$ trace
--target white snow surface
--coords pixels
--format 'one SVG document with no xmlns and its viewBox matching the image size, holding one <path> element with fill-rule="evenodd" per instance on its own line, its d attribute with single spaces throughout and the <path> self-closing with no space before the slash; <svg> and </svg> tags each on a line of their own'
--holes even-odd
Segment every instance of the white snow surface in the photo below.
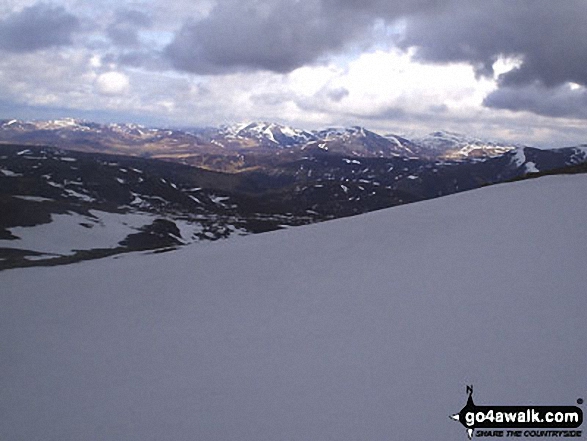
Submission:
<svg viewBox="0 0 587 441">
<path fill-rule="evenodd" d="M 527 162 L 525 165 L 527 174 L 528 173 L 537 173 L 541 171 L 537 168 L 535 163 L 533 162 Z"/>
<path fill-rule="evenodd" d="M 523 147 L 519 147 L 517 148 L 516 148 L 515 152 L 512 158 L 512 162 L 516 164 L 516 166 L 520 167 L 526 162 L 526 158 Z"/>
<path fill-rule="evenodd" d="M 122 214 L 112 213 L 96 210 L 89 210 L 94 217 L 85 216 L 77 213 L 59 214 L 52 214 L 50 223 L 37 225 L 29 227 L 17 227 L 9 228 L 10 233 L 20 238 L 16 240 L 0 240 L 0 247 L 4 247 L 31 250 L 43 253 L 67 255 L 72 254 L 77 250 L 116 247 L 118 243 L 129 235 L 137 232 L 139 228 L 152 222 L 156 217 L 152 215 L 141 213 L 130 213 Z M 92 228 L 84 228 L 81 223 L 89 224 Z M 65 190 L 72 194 L 76 193 L 71 190 Z M 77 194 L 86 198 L 88 196 Z"/>
<path fill-rule="evenodd" d="M 18 177 L 23 176 L 22 174 L 13 172 L 13 171 L 6 169 L 1 169 L 0 167 L 0 172 L 3 176 L 10 177 Z"/>
<path fill-rule="evenodd" d="M 281 126 L 280 129 L 283 135 L 290 137 L 292 137 L 299 136 L 301 131 L 297 130 L 287 126 Z"/>
<path fill-rule="evenodd" d="M 587 272 L 586 175 L 548 177 L 486 188 L 350 218 L 227 241 L 189 246 L 175 252 L 152 255 L 135 254 L 60 267 L 19 269 L 1 272 L 0 345 L 0 439 L 5 440 L 223 440 L 466 440 L 464 427 L 448 418 L 466 404 L 465 384 L 474 384 L 476 405 L 572 405 L 586 393 L 587 351 Z"/>
<path fill-rule="evenodd" d="M 40 197 L 36 196 L 22 195 L 14 195 L 13 197 L 18 199 L 36 202 L 54 201 L 54 199 L 50 198 Z"/>
</svg>

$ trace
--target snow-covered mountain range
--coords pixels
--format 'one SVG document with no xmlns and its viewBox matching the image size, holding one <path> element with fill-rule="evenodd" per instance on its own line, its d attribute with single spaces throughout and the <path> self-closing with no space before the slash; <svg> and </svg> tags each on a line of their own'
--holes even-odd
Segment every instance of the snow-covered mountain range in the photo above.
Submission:
<svg viewBox="0 0 587 441">
<path fill-rule="evenodd" d="M 294 156 L 300 156 L 307 150 L 320 149 L 325 152 L 361 157 L 385 157 L 402 156 L 424 159 L 466 160 L 472 158 L 486 158 L 498 156 L 517 147 L 513 145 L 483 140 L 448 132 L 435 132 L 423 138 L 409 140 L 404 137 L 391 134 L 383 136 L 362 127 L 335 128 L 313 131 L 302 130 L 279 124 L 266 122 L 256 122 L 194 130 L 177 130 L 150 128 L 134 124 L 100 124 L 72 119 L 26 122 L 15 120 L 0 121 L 0 142 L 31 143 L 89 152 L 99 152 L 148 156 L 203 165 L 203 156 L 215 156 L 217 160 L 205 163 L 209 167 L 225 171 L 241 170 L 248 167 L 242 159 L 243 155 L 263 155 L 288 159 Z"/>
<path fill-rule="evenodd" d="M 0 344 L 0 435 L 6 441 L 54 439 L 113 440 L 355 440 L 466 440 L 465 428 L 447 417 L 461 409 L 466 402 L 465 385 L 474 384 L 477 405 L 574 405 L 584 393 L 587 366 L 585 272 L 587 233 L 587 174 L 571 176 L 551 176 L 490 187 L 344 219 L 200 246 L 191 245 L 173 253 L 144 255 L 136 254 L 52 268 L 25 268 L 1 272 Z"/>
<path fill-rule="evenodd" d="M 402 138 L 396 139 L 397 149 L 411 150 L 408 156 L 388 148 L 380 136 L 358 127 L 320 134 L 324 142 L 310 141 L 299 149 L 299 155 L 251 156 L 245 161 L 245 154 L 235 153 L 234 159 L 241 167 L 239 173 L 221 173 L 180 163 L 133 156 L 109 155 L 26 145 L 0 145 L 0 270 L 23 266 L 56 265 L 135 251 L 169 250 L 192 243 L 267 231 L 358 214 L 473 189 L 482 186 L 552 171 L 567 172 L 569 167 L 580 167 L 575 172 L 586 171 L 587 147 L 546 150 L 517 147 L 497 157 L 464 161 L 423 159 L 417 155 L 417 146 Z M 146 137 L 144 128 L 128 127 L 117 131 Z M 206 164 L 213 165 L 227 157 L 204 153 Z M 243 127 L 233 132 L 232 139 L 238 139 L 253 128 Z M 291 152 L 293 147 L 276 150 Z"/>
</svg>

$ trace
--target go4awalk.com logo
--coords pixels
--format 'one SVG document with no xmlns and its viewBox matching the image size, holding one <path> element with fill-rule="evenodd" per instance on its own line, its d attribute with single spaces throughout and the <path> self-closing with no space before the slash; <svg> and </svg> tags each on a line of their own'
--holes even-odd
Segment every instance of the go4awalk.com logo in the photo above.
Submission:
<svg viewBox="0 0 587 441">
<path fill-rule="evenodd" d="M 473 400 L 473 386 L 467 386 L 468 401 L 460 412 L 450 417 L 464 425 L 470 438 L 474 437 L 581 437 L 583 433 L 579 430 L 568 430 L 579 428 L 583 421 L 583 410 L 576 406 L 476 406 Z M 581 405 L 584 401 L 580 399 L 576 402 Z"/>
</svg>

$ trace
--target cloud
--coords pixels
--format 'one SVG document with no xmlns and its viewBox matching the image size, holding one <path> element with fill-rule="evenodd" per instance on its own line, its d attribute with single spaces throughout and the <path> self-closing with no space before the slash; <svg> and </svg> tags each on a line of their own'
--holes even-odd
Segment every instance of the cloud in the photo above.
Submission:
<svg viewBox="0 0 587 441">
<path fill-rule="evenodd" d="M 587 3 L 583 0 L 566 0 L 562 2 L 554 2 L 547 0 L 449 0 L 433 13 L 424 13 L 406 17 L 405 36 L 400 44 L 404 48 L 416 48 L 416 59 L 437 63 L 467 62 L 475 68 L 477 75 L 489 77 L 497 76 L 499 88 L 484 100 L 484 105 L 493 108 L 529 111 L 541 115 L 585 118 L 586 106 L 584 93 L 570 90 L 566 84 L 571 83 L 587 86 L 587 70 L 584 62 L 587 58 L 587 28 L 584 24 L 584 19 L 587 15 Z M 517 67 L 502 73 L 494 72 L 495 62 L 505 58 L 517 60 Z"/>
<path fill-rule="evenodd" d="M 9 15 L 0 21 L 0 49 L 11 52 L 31 52 L 50 47 L 67 45 L 71 44 L 73 34 L 80 26 L 79 20 L 60 6 L 53 6 L 43 3 L 38 3 Z"/>
<path fill-rule="evenodd" d="M 130 85 L 129 78 L 125 75 L 121 73 L 114 71 L 110 71 L 102 74 L 97 77 L 96 82 L 96 86 L 99 93 L 112 96 L 124 94 L 128 91 Z"/>
<path fill-rule="evenodd" d="M 286 74 L 302 66 L 313 64 L 352 45 L 366 47 L 372 45 L 373 27 L 382 21 L 395 26 L 396 20 L 406 15 L 422 14 L 437 10 L 444 4 L 443 0 L 255 0 L 248 1 L 236 0 L 224 0 L 219 2 L 200 19 L 186 21 L 166 50 L 166 54 L 176 69 L 202 74 L 218 74 L 247 70 L 266 70 Z"/>
<path fill-rule="evenodd" d="M 567 85 L 561 86 L 554 88 L 547 88 L 539 83 L 536 83 L 522 87 L 516 87 L 508 86 L 502 87 L 488 95 L 484 101 L 484 105 L 491 108 L 512 110 L 513 111 L 530 111 L 537 114 L 552 117 L 570 117 L 583 119 L 587 119 L 587 91 L 583 88 L 574 88 Z"/>
<path fill-rule="evenodd" d="M 536 80 L 551 88 L 570 81 L 587 86 L 587 71 L 582 62 L 587 58 L 587 28 L 583 22 L 587 12 L 587 2 L 580 0 L 553 2 L 549 0 L 407 0 L 261 0 L 251 1 L 223 0 L 198 19 L 186 21 L 165 50 L 165 56 L 176 69 L 201 74 L 219 74 L 259 70 L 287 73 L 303 66 L 312 64 L 353 45 L 398 44 L 404 49 L 415 47 L 420 60 L 442 64 L 464 62 L 471 64 L 479 75 L 492 77 L 494 64 L 499 58 L 512 57 L 522 60 L 520 67 L 503 74 L 499 81 L 505 86 L 530 84 Z M 371 41 L 374 24 L 383 23 L 404 31 L 403 38 L 381 35 L 390 41 Z"/>
<path fill-rule="evenodd" d="M 352 14 L 362 14 L 374 18 L 379 18 L 391 20 L 411 14 L 417 14 L 435 11 L 444 4 L 447 0 L 323 0 L 324 5 L 328 10 L 343 9 Z"/>
<path fill-rule="evenodd" d="M 160 0 L 105 0 L 99 3 L 74 0 L 5 0 L 0 11 L 0 100 L 45 109 L 71 109 L 79 112 L 99 110 L 177 122 L 181 125 L 212 125 L 253 119 L 274 120 L 307 128 L 362 124 L 382 132 L 427 132 L 440 128 L 488 134 L 499 133 L 516 140 L 557 139 L 572 131 L 572 139 L 580 139 L 587 114 L 586 88 L 568 84 L 585 85 L 587 72 L 583 65 L 587 55 L 587 29 L 581 21 L 587 14 L 587 1 L 505 0 L 181 0 L 171 3 Z"/>
<path fill-rule="evenodd" d="M 383 120 L 388 122 L 391 120 L 403 120 L 407 118 L 408 114 L 404 109 L 398 106 L 389 106 L 382 109 L 377 110 L 376 112 L 359 114 L 354 116 L 361 118 L 365 120 Z"/>
<path fill-rule="evenodd" d="M 251 2 L 244 2 L 240 0 L 225 0 L 217 5 L 206 18 L 199 21 L 188 21 L 177 34 L 166 50 L 166 54 L 176 68 L 201 74 L 214 74 L 246 70 L 265 70 L 284 73 L 314 62 L 323 55 L 342 49 L 349 41 L 360 36 L 371 19 L 363 14 L 349 14 L 345 8 L 328 8 L 318 0 L 293 1 L 289 0 L 270 0 Z"/>
<path fill-rule="evenodd" d="M 116 14 L 114 22 L 109 25 L 107 29 L 107 35 L 117 46 L 137 46 L 139 43 L 139 39 L 138 35 L 140 30 L 151 27 L 153 23 L 149 16 L 141 11 L 131 10 L 119 10 Z"/>
<path fill-rule="evenodd" d="M 326 96 L 331 100 L 338 103 L 339 102 L 350 94 L 349 90 L 343 87 L 337 87 L 339 88 L 330 89 L 326 90 Z"/>
<path fill-rule="evenodd" d="M 408 17 L 403 47 L 418 47 L 417 55 L 423 60 L 443 63 L 452 62 L 468 62 L 476 67 L 478 74 L 493 75 L 492 64 L 502 56 L 518 57 L 523 61 L 520 67 L 502 75 L 500 82 L 505 86 L 527 85 L 537 81 L 551 88 L 569 81 L 587 85 L 587 71 L 584 67 L 584 61 L 587 57 L 587 28 L 584 24 L 584 19 L 587 15 L 587 3 L 583 0 L 566 0 L 562 2 L 554 2 L 547 0 L 448 0 L 441 10 L 436 9 L 434 14 L 426 13 Z"/>
<path fill-rule="evenodd" d="M 449 110 L 448 106 L 445 104 L 440 104 L 436 105 L 431 105 L 428 107 L 428 111 L 434 114 L 443 114 L 448 112 Z"/>
</svg>

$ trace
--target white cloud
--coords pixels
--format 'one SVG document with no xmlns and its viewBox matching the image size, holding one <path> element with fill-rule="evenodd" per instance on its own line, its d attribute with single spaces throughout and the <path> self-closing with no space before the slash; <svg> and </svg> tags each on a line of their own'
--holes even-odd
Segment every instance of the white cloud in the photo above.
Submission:
<svg viewBox="0 0 587 441">
<path fill-rule="evenodd" d="M 67 105 L 76 107 L 84 101 L 88 102 L 88 85 L 94 80 L 95 74 L 88 69 L 88 57 L 82 50 L 72 50 L 64 51 L 50 50 L 45 52 L 30 54 L 6 54 L 0 58 L 0 99 L 8 100 L 33 105 L 52 102 L 62 107 Z"/>
<path fill-rule="evenodd" d="M 496 80 L 499 76 L 521 67 L 523 63 L 522 57 L 506 57 L 502 56 L 493 64 L 494 77 Z"/>
<path fill-rule="evenodd" d="M 62 6 L 82 20 L 82 28 L 68 48 L 51 48 L 28 54 L 5 53 L 0 62 L 0 103 L 6 103 L 3 117 L 10 117 L 10 102 L 46 112 L 55 109 L 58 114 L 96 111 L 116 119 L 123 117 L 145 119 L 157 124 L 212 125 L 249 120 L 270 120 L 310 129 L 333 125 L 362 125 L 380 132 L 423 133 L 438 129 L 448 129 L 492 138 L 496 136 L 533 144 L 585 142 L 584 121 L 568 118 L 550 118 L 529 113 L 483 107 L 484 97 L 496 90 L 499 76 L 521 65 L 521 57 L 502 57 L 493 65 L 495 77 L 478 78 L 471 65 L 466 63 L 436 64 L 414 61 L 413 53 L 393 49 L 394 37 L 405 31 L 405 24 L 381 22 L 374 28 L 372 45 L 356 45 L 338 55 L 322 58 L 315 64 L 306 65 L 286 74 L 263 71 L 243 71 L 225 75 L 205 76 L 174 71 L 162 61 L 159 51 L 168 43 L 188 17 L 198 20 L 209 15 L 217 0 L 180 0 L 172 4 L 156 0 L 106 0 L 100 4 L 74 0 L 56 0 L 50 3 Z M 127 49 L 113 46 L 105 33 L 120 9 L 144 12 L 153 22 L 153 26 L 140 32 L 140 48 Z M 33 4 L 38 0 L 9 0 L 0 6 L 0 18 Z M 567 83 L 567 87 L 579 93 L 583 86 L 577 83 Z"/>
<path fill-rule="evenodd" d="M 367 117 L 374 116 L 390 108 L 402 109 L 406 112 L 428 112 L 431 107 L 443 105 L 449 110 L 458 112 L 475 108 L 479 108 L 485 95 L 495 87 L 492 81 L 476 79 L 471 66 L 464 64 L 455 64 L 440 66 L 413 62 L 411 54 L 394 50 L 384 51 L 380 50 L 374 52 L 361 54 L 358 58 L 349 62 L 348 68 L 330 79 L 329 85 L 334 88 L 343 88 L 349 92 L 343 100 L 327 103 L 332 111 L 353 113 Z"/>
<path fill-rule="evenodd" d="M 99 68 L 102 66 L 102 62 L 100 56 L 96 55 L 94 55 L 90 58 L 89 63 L 90 67 L 95 68 Z"/>
<path fill-rule="evenodd" d="M 125 74 L 115 71 L 111 71 L 99 75 L 96 80 L 96 86 L 99 93 L 106 95 L 113 96 L 125 94 L 129 91 L 130 85 L 129 78 Z"/>
</svg>

